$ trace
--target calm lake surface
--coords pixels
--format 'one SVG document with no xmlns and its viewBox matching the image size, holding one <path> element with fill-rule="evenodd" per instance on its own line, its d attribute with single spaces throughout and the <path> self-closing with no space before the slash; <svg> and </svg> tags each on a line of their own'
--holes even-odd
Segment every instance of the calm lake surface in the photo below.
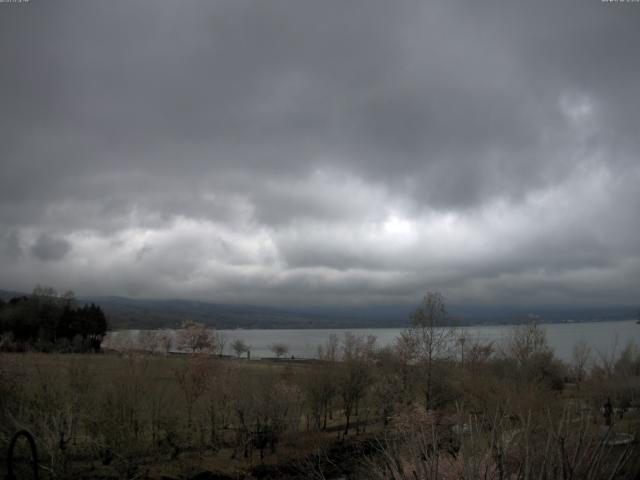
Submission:
<svg viewBox="0 0 640 480">
<path fill-rule="evenodd" d="M 230 344 L 237 339 L 241 339 L 250 347 L 252 358 L 270 357 L 274 356 L 268 347 L 275 343 L 285 343 L 289 349 L 289 355 L 293 355 L 297 358 L 316 358 L 318 346 L 324 345 L 332 333 L 341 337 L 346 332 L 376 336 L 378 346 L 390 345 L 404 329 L 398 328 L 368 328 L 366 329 L 291 329 L 287 330 L 257 329 L 218 330 L 226 338 L 225 354 L 233 354 Z M 640 346 L 640 325 L 634 320 L 621 321 L 574 323 L 542 324 L 541 327 L 546 331 L 548 342 L 560 359 L 570 361 L 573 346 L 583 339 L 593 350 L 593 354 L 597 357 L 598 352 L 606 355 L 619 352 L 632 340 Z M 509 335 L 514 326 L 495 325 L 464 327 L 465 332 L 473 339 L 500 344 Z M 123 337 L 128 337 L 135 340 L 140 331 L 130 330 L 110 332 L 105 339 L 106 344 Z"/>
</svg>

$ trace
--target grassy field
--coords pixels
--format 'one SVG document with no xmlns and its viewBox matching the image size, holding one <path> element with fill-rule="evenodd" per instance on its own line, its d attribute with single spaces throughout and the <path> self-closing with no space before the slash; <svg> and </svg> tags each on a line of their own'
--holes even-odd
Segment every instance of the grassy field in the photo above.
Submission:
<svg viewBox="0 0 640 480">
<path fill-rule="evenodd" d="M 127 478 L 141 475 L 145 478 L 189 478 L 206 470 L 233 478 L 247 474 L 257 465 L 278 466 L 290 471 L 304 464 L 307 455 L 326 450 L 340 438 L 344 421 L 338 408 L 333 409 L 326 431 L 311 431 L 303 414 L 301 392 L 295 387 L 315 365 L 288 361 L 254 361 L 187 355 L 52 354 L 31 353 L 27 354 L 1 354 L 5 401 L 14 414 L 11 420 L 16 428 L 25 428 L 35 433 L 45 475 L 94 478 Z M 264 448 L 262 459 L 254 440 L 239 437 L 247 434 L 238 423 L 238 411 L 243 409 L 250 416 L 261 415 L 264 423 L 278 430 L 277 447 Z M 0 447 L 4 458 L 8 439 L 6 427 Z"/>
</svg>

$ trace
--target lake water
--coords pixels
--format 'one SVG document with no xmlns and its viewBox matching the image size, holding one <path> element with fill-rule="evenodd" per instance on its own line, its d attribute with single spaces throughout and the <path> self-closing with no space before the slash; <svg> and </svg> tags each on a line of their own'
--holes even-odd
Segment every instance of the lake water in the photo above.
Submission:
<svg viewBox="0 0 640 480">
<path fill-rule="evenodd" d="M 314 358 L 317 354 L 318 346 L 324 345 L 332 334 L 336 334 L 341 338 L 345 332 L 376 336 L 378 346 L 390 345 L 404 329 L 396 328 L 369 328 L 367 329 L 317 329 L 261 330 L 257 329 L 217 330 L 226 338 L 225 354 L 232 354 L 231 343 L 237 339 L 241 339 L 250 347 L 252 358 L 270 357 L 274 356 L 269 347 L 275 343 L 284 343 L 289 349 L 289 355 L 293 355 L 297 358 Z M 640 346 L 640 325 L 633 320 L 622 321 L 575 323 L 544 324 L 540 325 L 546 332 L 548 342 L 559 358 L 566 361 L 570 361 L 573 346 L 583 339 L 593 350 L 593 355 L 618 353 L 632 340 Z M 465 327 L 464 330 L 471 338 L 485 342 L 499 343 L 504 341 L 513 330 L 514 326 L 493 325 Z M 105 339 L 105 346 L 126 336 L 134 340 L 139 334 L 139 330 L 110 332 Z"/>
</svg>

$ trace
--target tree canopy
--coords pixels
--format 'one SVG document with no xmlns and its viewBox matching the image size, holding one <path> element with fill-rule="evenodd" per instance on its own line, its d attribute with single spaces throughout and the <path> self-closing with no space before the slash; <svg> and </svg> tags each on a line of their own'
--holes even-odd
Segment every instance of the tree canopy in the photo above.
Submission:
<svg viewBox="0 0 640 480">
<path fill-rule="evenodd" d="M 11 298 L 8 303 L 0 303 L 0 350 L 65 350 L 84 351 L 91 350 L 98 351 L 102 340 L 108 328 L 107 320 L 101 308 L 94 304 L 78 306 L 73 292 L 69 291 L 59 295 L 53 288 L 37 286 L 31 295 Z"/>
</svg>

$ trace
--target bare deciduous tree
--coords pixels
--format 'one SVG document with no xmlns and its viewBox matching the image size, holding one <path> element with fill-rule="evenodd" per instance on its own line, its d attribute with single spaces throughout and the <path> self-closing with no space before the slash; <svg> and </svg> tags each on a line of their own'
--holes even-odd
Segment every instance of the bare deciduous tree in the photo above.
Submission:
<svg viewBox="0 0 640 480">
<path fill-rule="evenodd" d="M 591 348 L 583 338 L 573 346 L 572 353 L 572 361 L 573 371 L 576 383 L 579 386 L 584 379 L 586 374 L 587 367 L 590 361 L 591 353 Z"/>
<path fill-rule="evenodd" d="M 175 370 L 175 376 L 180 389 L 184 396 L 186 405 L 188 429 L 192 424 L 193 409 L 196 401 L 204 394 L 212 377 L 212 368 L 211 364 L 206 357 L 199 355 L 194 355 L 186 358 L 184 363 L 180 367 Z"/>
<path fill-rule="evenodd" d="M 302 388 L 309 414 L 313 420 L 316 429 L 326 429 L 329 412 L 332 401 L 336 393 L 336 376 L 334 370 L 322 365 L 318 367 L 313 367 L 308 370 L 304 376 L 302 382 Z"/>
<path fill-rule="evenodd" d="M 177 333 L 177 341 L 180 349 L 187 350 L 193 353 L 205 351 L 213 351 L 216 346 L 216 336 L 215 331 L 202 324 L 189 321 L 184 323 L 182 327 Z"/>
<path fill-rule="evenodd" d="M 243 340 L 238 338 L 232 342 L 231 346 L 234 351 L 235 352 L 237 357 L 239 358 L 245 353 L 249 351 L 249 347 L 248 346 Z"/>
<path fill-rule="evenodd" d="M 155 331 L 146 330 L 139 332 L 138 337 L 138 342 L 139 346 L 143 351 L 151 353 L 155 353 L 158 348 L 159 344 L 159 340 L 158 333 Z"/>
<path fill-rule="evenodd" d="M 216 335 L 216 349 L 217 353 L 219 356 L 223 356 L 225 347 L 227 342 L 227 338 L 225 334 L 221 332 L 217 332 Z"/>
<path fill-rule="evenodd" d="M 433 385 L 434 365 L 435 361 L 449 356 L 454 345 L 455 335 L 455 330 L 452 326 L 447 313 L 443 296 L 437 292 L 427 292 L 421 304 L 412 315 L 412 326 L 403 334 L 405 344 L 410 346 L 416 359 L 424 370 L 423 390 L 425 402 L 425 408 L 429 411 L 433 406 Z"/>
<path fill-rule="evenodd" d="M 275 343 L 269 347 L 270 349 L 276 356 L 279 359 L 284 356 L 289 352 L 289 348 L 286 344 L 282 343 Z"/>
<path fill-rule="evenodd" d="M 376 337 L 371 335 L 367 336 L 357 336 L 347 331 L 344 336 L 342 342 L 342 360 L 338 375 L 338 390 L 341 400 L 346 423 L 345 424 L 344 435 L 348 434 L 353 413 L 358 416 L 360 404 L 364 397 L 368 388 L 372 382 L 371 365 L 374 356 Z"/>
<path fill-rule="evenodd" d="M 174 339 L 172 333 L 168 331 L 163 331 L 158 334 L 158 340 L 159 346 L 161 350 L 165 355 L 169 353 L 173 347 Z"/>
<path fill-rule="evenodd" d="M 318 358 L 325 361 L 329 361 L 334 362 L 338 360 L 339 339 L 336 334 L 330 334 L 329 338 L 324 346 L 318 346 Z"/>
<path fill-rule="evenodd" d="M 530 322 L 525 324 L 514 327 L 504 347 L 504 352 L 506 356 L 516 361 L 519 366 L 525 366 L 531 358 L 537 355 L 550 353 L 551 350 L 547 342 L 545 331 L 535 322 Z"/>
</svg>

